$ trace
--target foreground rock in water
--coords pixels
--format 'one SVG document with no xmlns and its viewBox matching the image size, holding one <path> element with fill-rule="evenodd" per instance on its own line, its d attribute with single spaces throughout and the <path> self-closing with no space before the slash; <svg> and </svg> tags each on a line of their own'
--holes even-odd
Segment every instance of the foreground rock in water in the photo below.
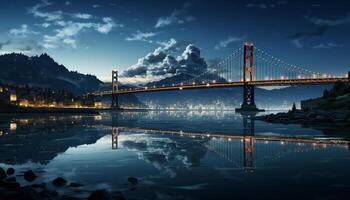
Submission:
<svg viewBox="0 0 350 200">
<path fill-rule="evenodd" d="M 299 111 L 291 111 L 284 113 L 271 114 L 263 116 L 259 116 L 255 117 L 256 120 L 260 120 L 272 123 L 302 123 L 300 124 L 307 123 L 316 123 L 320 122 L 325 123 L 349 123 L 350 125 L 350 112 L 334 112 L 326 111 L 328 112 L 323 111 L 305 112 L 301 111 L 297 110 Z"/>
<path fill-rule="evenodd" d="M 52 182 L 53 185 L 57 187 L 61 187 L 65 185 L 66 185 L 67 181 L 61 177 L 57 177 L 59 178 L 54 179 Z"/>
<path fill-rule="evenodd" d="M 30 182 L 34 181 L 37 177 L 35 173 L 31 170 L 27 171 L 24 173 L 24 179 L 29 182 Z"/>
<path fill-rule="evenodd" d="M 9 168 L 5 171 L 4 169 L 0 168 L 0 200 L 64 200 L 79 200 L 82 198 L 73 197 L 65 195 L 61 196 L 57 191 L 48 189 L 49 183 L 32 184 L 29 186 L 21 186 L 17 181 L 15 171 L 13 168 Z M 121 192 L 110 193 L 109 191 L 105 190 L 97 190 L 88 195 L 88 200 L 126 200 Z M 63 177 L 58 177 L 52 181 L 52 185 L 59 187 L 65 187 L 65 189 L 69 190 L 69 188 L 75 188 L 74 192 L 77 192 L 77 188 L 85 186 L 83 184 L 71 182 L 67 187 L 67 182 Z M 38 176 L 31 170 L 29 170 L 24 173 L 23 178 L 29 182 L 34 181 Z M 137 184 L 137 178 L 131 178 L 130 182 Z"/>
</svg>

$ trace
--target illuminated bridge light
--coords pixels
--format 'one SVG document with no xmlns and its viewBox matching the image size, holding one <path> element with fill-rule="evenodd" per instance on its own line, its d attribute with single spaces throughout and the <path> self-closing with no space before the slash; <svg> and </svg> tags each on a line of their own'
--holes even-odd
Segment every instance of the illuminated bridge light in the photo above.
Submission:
<svg viewBox="0 0 350 200">
<path fill-rule="evenodd" d="M 280 144 L 283 145 L 286 143 L 283 141 L 281 141 Z"/>
<path fill-rule="evenodd" d="M 230 80 L 229 78 L 229 82 L 232 82 L 231 78 Z"/>
<path fill-rule="evenodd" d="M 210 134 L 205 135 L 208 137 L 210 137 Z"/>
<path fill-rule="evenodd" d="M 216 83 L 216 80 L 211 81 L 214 83 Z"/>
<path fill-rule="evenodd" d="M 183 90 L 183 87 L 178 88 L 181 90 Z"/>
<path fill-rule="evenodd" d="M 195 85 L 197 83 L 193 82 L 192 85 Z"/>
<path fill-rule="evenodd" d="M 179 84 L 182 86 L 183 84 L 184 83 Z"/>
<path fill-rule="evenodd" d="M 202 80 L 202 84 L 205 84 L 204 80 L 203 82 Z"/>
<path fill-rule="evenodd" d="M 211 85 L 208 83 L 205 85 L 208 87 Z"/>
<path fill-rule="evenodd" d="M 144 87 L 145 90 L 149 89 L 147 88 L 149 87 Z"/>
</svg>

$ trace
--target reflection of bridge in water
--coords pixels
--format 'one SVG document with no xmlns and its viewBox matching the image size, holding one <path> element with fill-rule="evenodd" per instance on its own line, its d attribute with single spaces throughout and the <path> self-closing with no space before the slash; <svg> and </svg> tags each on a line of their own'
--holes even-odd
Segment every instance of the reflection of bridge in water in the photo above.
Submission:
<svg viewBox="0 0 350 200">
<path fill-rule="evenodd" d="M 118 135 L 122 132 L 138 132 L 148 134 L 163 135 L 183 137 L 187 137 L 199 143 L 212 152 L 230 162 L 235 168 L 242 169 L 246 171 L 254 171 L 257 164 L 261 166 L 268 162 L 294 153 L 303 152 L 316 151 L 335 146 L 348 148 L 349 142 L 341 138 L 327 138 L 323 137 L 319 138 L 313 137 L 296 137 L 277 135 L 255 135 L 254 130 L 254 114 L 247 115 L 243 115 L 243 135 L 211 134 L 207 133 L 189 132 L 168 130 L 146 129 L 142 128 L 112 127 L 112 149 L 118 149 Z"/>
</svg>

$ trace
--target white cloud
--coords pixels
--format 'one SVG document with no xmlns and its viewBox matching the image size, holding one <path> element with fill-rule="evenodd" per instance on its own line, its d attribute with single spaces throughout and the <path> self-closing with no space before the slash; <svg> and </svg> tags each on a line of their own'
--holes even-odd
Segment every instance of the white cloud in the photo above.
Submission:
<svg viewBox="0 0 350 200">
<path fill-rule="evenodd" d="M 125 40 L 130 41 L 148 41 L 148 39 L 157 35 L 159 33 L 151 32 L 142 32 L 138 30 L 137 32 L 133 34 L 129 37 L 126 37 Z"/>
<path fill-rule="evenodd" d="M 101 33 L 107 34 L 108 33 L 113 29 L 111 28 L 118 26 L 116 27 L 122 28 L 125 26 L 122 24 L 116 24 L 113 20 L 112 18 L 108 17 L 104 17 L 103 20 L 104 23 L 103 24 L 99 23 L 95 24 L 94 26 L 97 31 Z"/>
<path fill-rule="evenodd" d="M 57 24 L 58 25 L 62 26 L 62 28 L 54 29 L 55 35 L 45 35 L 44 38 L 44 43 L 48 45 L 49 44 L 50 44 L 52 48 L 53 46 L 58 47 L 60 42 L 63 41 L 63 43 L 73 48 L 77 48 L 76 39 L 77 35 L 85 30 L 90 29 L 92 29 L 100 33 L 106 34 L 110 32 L 111 31 L 113 27 L 117 26 L 122 27 L 122 24 L 116 24 L 113 20 L 113 19 L 109 17 L 105 17 L 104 19 L 103 17 L 102 23 L 83 22 L 76 22 L 70 21 L 66 22 L 62 21 L 58 21 Z"/>
<path fill-rule="evenodd" d="M 164 17 L 159 17 L 155 26 L 155 28 L 159 28 L 171 25 L 172 24 L 183 24 L 186 22 L 190 22 L 194 20 L 194 17 L 192 16 L 184 16 L 188 7 L 190 7 L 190 5 L 189 3 L 185 3 L 181 9 L 175 9 L 171 14 L 171 15 Z"/>
<path fill-rule="evenodd" d="M 70 1 L 66 1 L 65 4 L 67 6 L 71 5 L 71 2 Z"/>
<path fill-rule="evenodd" d="M 340 18 L 331 20 L 329 19 L 318 18 L 306 16 L 306 19 L 310 21 L 312 23 L 316 25 L 323 26 L 333 26 L 346 25 L 350 25 L 350 15 L 347 15 L 347 16 Z"/>
<path fill-rule="evenodd" d="M 250 3 L 245 5 L 245 7 L 250 8 L 258 8 L 262 9 L 275 8 L 279 6 L 283 5 L 287 3 L 286 1 L 282 0 L 283 1 L 278 1 L 275 3 Z"/>
<path fill-rule="evenodd" d="M 22 24 L 19 28 L 15 28 L 10 30 L 9 33 L 12 35 L 16 36 L 25 37 L 30 34 L 38 34 L 37 32 L 33 31 L 29 28 L 27 24 Z"/>
<path fill-rule="evenodd" d="M 74 13 L 76 14 L 72 14 L 72 17 L 80 19 L 91 19 L 93 16 L 91 14 L 83 13 Z"/>
<path fill-rule="evenodd" d="M 43 26 L 41 27 L 48 28 L 51 24 L 46 22 L 40 25 Z"/>
<path fill-rule="evenodd" d="M 43 12 L 43 9 L 53 4 L 46 0 L 40 0 L 42 1 L 29 9 L 29 13 L 36 17 L 42 18 L 45 22 L 41 24 L 41 27 L 47 28 L 49 27 L 53 27 L 53 34 L 46 33 L 43 37 L 42 46 L 45 48 L 56 48 L 62 46 L 68 46 L 73 48 L 77 48 L 78 39 L 78 35 L 83 32 L 89 30 L 93 30 L 103 34 L 107 34 L 112 31 L 116 27 L 123 28 L 123 24 L 117 23 L 110 17 L 106 17 L 100 18 L 87 13 L 68 13 L 60 11 Z M 19 30 L 12 30 L 12 33 L 20 34 Z M 76 21 L 76 19 L 83 19 L 88 21 L 83 22 L 79 21 Z M 70 5 L 70 1 L 66 1 L 65 5 Z M 27 30 L 21 30 L 23 32 Z"/>
<path fill-rule="evenodd" d="M 50 12 L 44 12 L 39 9 L 49 6 L 50 4 L 51 6 L 51 2 L 49 2 L 46 0 L 42 0 L 41 2 L 37 4 L 33 7 L 29 9 L 29 13 L 33 14 L 36 17 L 43 18 L 47 21 L 53 21 L 62 19 L 63 12 L 59 10 L 58 11 Z"/>
<path fill-rule="evenodd" d="M 322 43 L 314 46 L 313 48 L 318 49 L 322 49 L 337 48 L 341 48 L 345 45 L 341 44 L 338 44 L 331 42 L 327 43 Z"/>
<path fill-rule="evenodd" d="M 302 43 L 301 45 L 301 38 L 296 38 L 292 40 L 292 44 L 293 43 L 295 47 L 299 48 L 303 48 L 304 47 Z"/>
<path fill-rule="evenodd" d="M 73 47 L 71 48 L 77 48 L 76 44 L 76 40 L 74 39 L 69 38 L 65 38 L 63 41 L 63 43 L 67 44 L 71 46 Z"/>
<path fill-rule="evenodd" d="M 217 50 L 224 48 L 225 48 L 230 44 L 236 42 L 241 41 L 245 38 L 240 37 L 230 36 L 226 39 L 221 41 L 217 44 L 216 44 L 214 48 Z"/>
<path fill-rule="evenodd" d="M 95 4 L 91 7 L 96 8 L 100 7 L 100 5 L 96 4 Z"/>
</svg>

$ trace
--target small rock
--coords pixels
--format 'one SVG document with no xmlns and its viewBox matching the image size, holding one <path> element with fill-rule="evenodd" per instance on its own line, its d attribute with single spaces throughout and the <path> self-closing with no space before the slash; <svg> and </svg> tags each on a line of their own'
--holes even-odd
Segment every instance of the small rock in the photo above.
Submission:
<svg viewBox="0 0 350 200">
<path fill-rule="evenodd" d="M 6 172 L 8 176 L 9 175 L 13 175 L 15 172 L 14 168 L 8 168 Z"/>
<path fill-rule="evenodd" d="M 110 193 L 106 190 L 97 190 L 93 192 L 92 192 L 88 199 L 89 200 L 112 200 L 112 197 Z"/>
<path fill-rule="evenodd" d="M 6 176 L 5 170 L 0 167 L 0 180 L 1 180 L 5 179 L 7 175 Z"/>
<path fill-rule="evenodd" d="M 69 185 L 71 187 L 80 187 L 85 186 L 83 184 L 71 182 Z"/>
<path fill-rule="evenodd" d="M 24 175 L 24 179 L 29 182 L 30 182 L 34 181 L 37 177 L 35 173 L 31 170 L 29 170 L 25 172 Z"/>
<path fill-rule="evenodd" d="M 134 177 L 128 177 L 128 182 L 134 185 L 137 185 L 138 183 L 138 179 Z"/>
<path fill-rule="evenodd" d="M 67 181 L 61 177 L 58 177 L 52 181 L 52 184 L 57 187 L 61 187 L 65 185 L 66 185 Z"/>
</svg>

